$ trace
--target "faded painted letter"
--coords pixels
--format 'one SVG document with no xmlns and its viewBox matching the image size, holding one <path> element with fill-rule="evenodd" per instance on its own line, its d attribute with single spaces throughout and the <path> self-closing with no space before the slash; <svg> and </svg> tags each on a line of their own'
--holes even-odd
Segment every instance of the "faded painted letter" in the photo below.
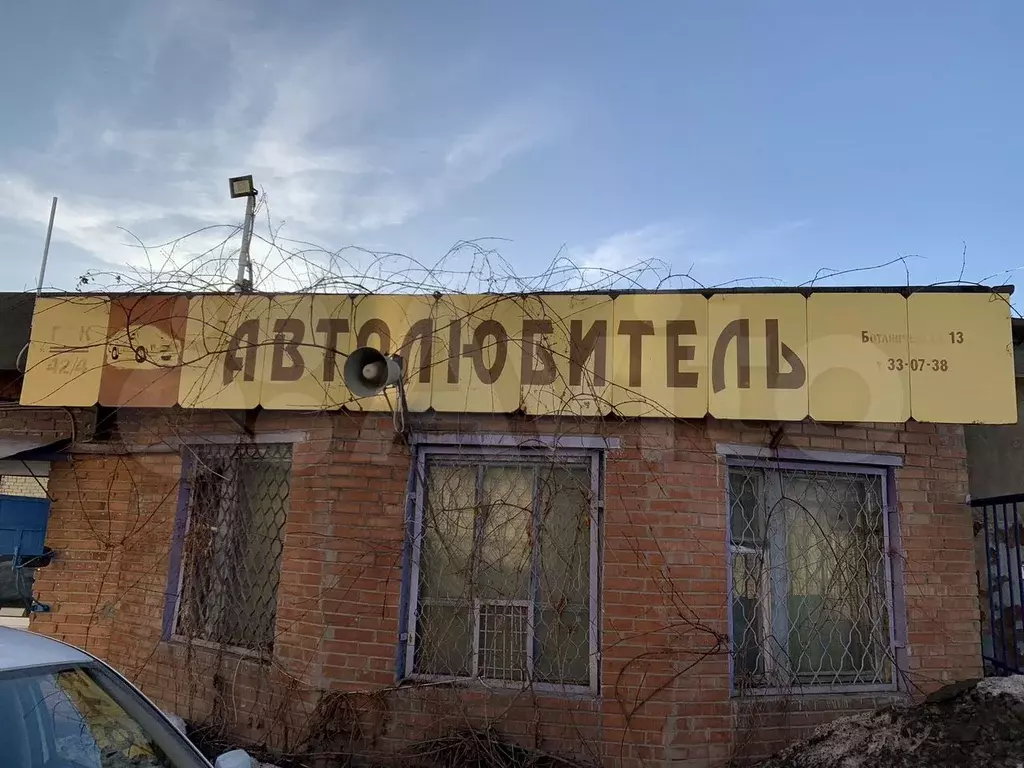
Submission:
<svg viewBox="0 0 1024 768">
<path fill-rule="evenodd" d="M 624 320 L 619 322 L 618 333 L 629 337 L 629 387 L 642 387 L 642 368 L 643 356 L 642 341 L 644 336 L 654 336 L 654 321 L 634 320 Z"/>
<path fill-rule="evenodd" d="M 594 361 L 594 387 L 604 387 L 607 382 L 607 349 L 608 337 L 607 320 L 596 320 L 584 336 L 582 332 L 583 320 L 574 319 L 570 321 L 570 355 L 569 382 L 570 386 L 580 386 L 582 382 L 582 373 L 588 361 L 593 357 Z"/>
<path fill-rule="evenodd" d="M 522 367 L 521 375 L 523 386 L 538 385 L 548 385 L 554 382 L 557 375 L 553 356 L 551 350 L 543 338 L 547 334 L 551 334 L 553 329 L 552 320 L 544 319 L 523 319 L 523 330 Z M 535 368 L 535 362 L 540 362 L 541 368 Z"/>
<path fill-rule="evenodd" d="M 725 364 L 726 354 L 729 346 L 734 339 L 737 344 L 737 387 L 743 389 L 750 389 L 750 342 L 749 319 L 741 318 L 729 322 L 722 331 L 715 345 L 712 362 L 712 387 L 714 392 L 720 392 L 726 388 L 725 377 Z"/>
<path fill-rule="evenodd" d="M 806 379 L 806 370 L 803 362 L 795 352 L 787 345 L 781 341 L 780 336 L 778 319 L 765 319 L 766 341 L 767 383 L 768 389 L 799 389 L 804 386 Z M 786 373 L 780 372 L 780 347 L 782 357 L 790 367 L 790 371 Z"/>
<path fill-rule="evenodd" d="M 234 380 L 236 372 L 242 372 L 244 381 L 254 381 L 259 330 L 259 320 L 254 318 L 241 323 L 233 335 L 227 348 L 224 363 L 223 384 L 229 384 Z M 238 353 L 244 342 L 245 346 L 244 359 L 240 359 Z"/>
<path fill-rule="evenodd" d="M 305 332 L 305 324 L 299 318 L 284 318 L 276 320 L 274 327 L 274 337 L 271 374 L 271 381 L 296 381 L 300 379 L 305 369 L 304 361 L 299 347 L 303 343 Z M 286 365 L 284 360 L 286 354 L 291 363 Z"/>
</svg>

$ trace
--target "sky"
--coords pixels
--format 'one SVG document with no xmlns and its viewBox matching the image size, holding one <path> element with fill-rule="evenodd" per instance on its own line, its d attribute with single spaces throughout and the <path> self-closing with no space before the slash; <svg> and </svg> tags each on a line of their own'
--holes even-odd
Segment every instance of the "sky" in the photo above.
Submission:
<svg viewBox="0 0 1024 768">
<path fill-rule="evenodd" d="M 158 270 L 233 272 L 244 203 L 228 198 L 228 177 L 252 172 L 263 193 L 253 252 L 261 288 L 305 287 L 328 274 L 355 276 L 421 264 L 408 282 L 465 289 L 466 275 L 517 274 L 523 287 L 561 287 L 551 265 L 574 264 L 580 287 L 646 263 L 645 282 L 679 287 L 737 284 L 924 284 L 959 280 L 1011 284 L 1024 266 L 1024 97 L 1024 4 L 1014 0 L 975 2 L 669 2 L 600 3 L 583 0 L 504 3 L 181 0 L 167 2 L 56 0 L 8 5 L 0 29 L 0 90 L 6 103 L 0 127 L 0 290 L 34 289 L 52 195 L 59 200 L 45 283 L 48 288 L 75 290 L 82 275 L 125 274 L 127 283 Z"/>
</svg>

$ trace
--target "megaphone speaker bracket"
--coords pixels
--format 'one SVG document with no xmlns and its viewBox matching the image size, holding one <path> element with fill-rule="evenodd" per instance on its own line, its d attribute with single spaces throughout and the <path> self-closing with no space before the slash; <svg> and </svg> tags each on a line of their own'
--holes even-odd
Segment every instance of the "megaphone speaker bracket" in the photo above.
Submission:
<svg viewBox="0 0 1024 768">
<path fill-rule="evenodd" d="M 358 398 L 375 396 L 382 393 L 386 388 L 399 385 L 403 374 L 403 361 L 398 355 L 387 355 L 370 347 L 360 347 L 350 353 L 343 369 L 343 379 L 350 392 Z"/>
</svg>

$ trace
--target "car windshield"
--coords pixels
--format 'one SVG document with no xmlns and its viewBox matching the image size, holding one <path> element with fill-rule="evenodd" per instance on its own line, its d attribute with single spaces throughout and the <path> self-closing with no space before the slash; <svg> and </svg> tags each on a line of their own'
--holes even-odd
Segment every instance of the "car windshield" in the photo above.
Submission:
<svg viewBox="0 0 1024 768">
<path fill-rule="evenodd" d="M 167 724 L 137 692 L 100 666 L 87 664 L 15 671 L 0 674 L 0 752 L 4 765 L 32 768 L 204 768 L 204 763 L 180 734 Z"/>
</svg>

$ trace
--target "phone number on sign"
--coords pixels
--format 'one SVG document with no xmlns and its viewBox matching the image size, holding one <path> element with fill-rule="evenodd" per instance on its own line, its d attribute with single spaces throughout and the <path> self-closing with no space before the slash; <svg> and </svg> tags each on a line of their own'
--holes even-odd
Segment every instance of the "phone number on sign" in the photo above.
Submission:
<svg viewBox="0 0 1024 768">
<path fill-rule="evenodd" d="M 901 358 L 889 358 L 887 368 L 891 371 L 902 371 L 907 368 L 913 371 L 921 371 L 929 369 L 936 372 L 945 372 L 949 370 L 949 365 L 947 359 L 915 359 L 905 360 Z"/>
</svg>

